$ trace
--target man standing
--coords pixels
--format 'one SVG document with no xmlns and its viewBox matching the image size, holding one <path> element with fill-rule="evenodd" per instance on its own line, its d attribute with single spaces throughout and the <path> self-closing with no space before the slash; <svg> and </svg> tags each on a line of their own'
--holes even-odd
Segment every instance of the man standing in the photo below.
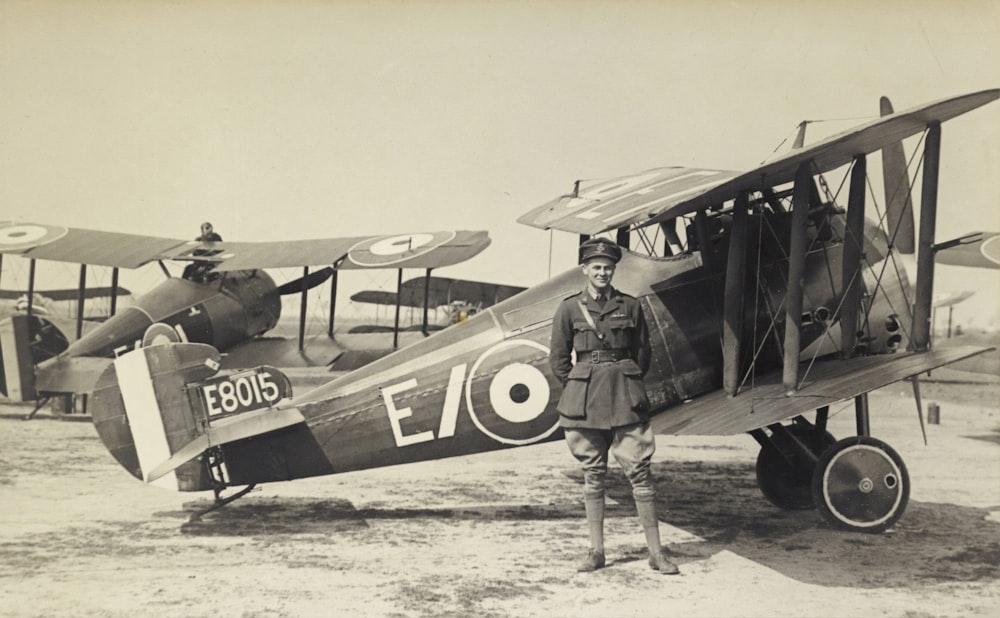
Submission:
<svg viewBox="0 0 1000 618">
<path fill-rule="evenodd" d="M 649 403 L 642 380 L 652 358 L 646 323 L 638 300 L 612 287 L 611 282 L 622 255 L 621 247 L 610 241 L 594 238 L 580 244 L 579 262 L 588 282 L 585 289 L 563 300 L 555 313 L 551 342 L 550 365 L 564 387 L 557 409 L 568 447 L 583 467 L 585 504 L 591 547 L 579 571 L 592 571 L 605 566 L 603 526 L 605 502 L 605 483 L 609 452 L 614 455 L 630 483 L 638 514 L 648 544 L 650 568 L 666 574 L 677 574 L 680 570 L 664 554 L 660 542 L 650 461 L 655 449 L 655 440 L 648 422 Z"/>
</svg>

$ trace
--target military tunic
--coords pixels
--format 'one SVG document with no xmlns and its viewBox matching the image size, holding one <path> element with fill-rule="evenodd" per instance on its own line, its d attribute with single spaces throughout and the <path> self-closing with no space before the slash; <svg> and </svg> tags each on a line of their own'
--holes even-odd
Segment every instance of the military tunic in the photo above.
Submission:
<svg viewBox="0 0 1000 618">
<path fill-rule="evenodd" d="M 642 423 L 648 420 L 649 403 L 642 380 L 650 364 L 651 353 L 646 322 L 638 299 L 609 287 L 609 297 L 602 308 L 586 289 L 564 299 L 557 309 L 553 323 L 549 361 L 555 375 L 563 384 L 564 389 L 557 408 L 560 413 L 560 426 L 567 428 L 608 429 Z M 593 323 L 593 328 L 582 312 L 587 311 Z"/>
</svg>

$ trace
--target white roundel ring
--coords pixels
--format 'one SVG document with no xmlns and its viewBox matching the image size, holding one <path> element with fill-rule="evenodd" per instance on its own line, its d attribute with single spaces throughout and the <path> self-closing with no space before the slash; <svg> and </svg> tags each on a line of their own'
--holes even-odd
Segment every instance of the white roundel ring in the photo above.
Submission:
<svg viewBox="0 0 1000 618">
<path fill-rule="evenodd" d="M 985 240 L 980 247 L 980 251 L 984 258 L 995 264 L 1000 264 L 1000 236 L 995 236 Z"/>
<path fill-rule="evenodd" d="M 0 224 L 0 247 L 7 251 L 25 250 L 52 242 L 61 238 L 68 233 L 68 228 L 35 224 L 12 224 L 4 225 Z"/>
<path fill-rule="evenodd" d="M 489 388 L 490 400 L 497 415 L 506 420 L 513 423 L 527 422 L 537 417 L 548 402 L 550 391 L 545 376 L 534 367 L 521 363 L 515 363 L 502 368 L 493 379 Z"/>
<path fill-rule="evenodd" d="M 549 420 L 545 414 L 552 392 L 548 377 L 538 368 L 525 362 L 518 361 L 516 356 L 524 356 L 524 350 L 508 361 L 503 360 L 516 347 L 528 347 L 535 356 L 540 352 L 547 357 L 549 352 L 548 348 L 540 343 L 528 340 L 509 340 L 501 343 L 485 351 L 477 360 L 470 371 L 465 388 L 466 403 L 471 419 L 480 431 L 499 442 L 512 445 L 523 445 L 537 442 L 551 435 L 558 427 L 558 414 Z M 488 401 L 474 401 L 473 388 L 477 376 L 488 375 L 494 370 L 488 389 Z"/>
<path fill-rule="evenodd" d="M 452 240 L 455 236 L 455 232 L 438 232 L 436 233 L 421 233 L 387 236 L 367 239 L 352 246 L 348 252 L 348 259 L 356 265 L 364 267 L 383 267 L 406 261 L 429 252 Z"/>
</svg>

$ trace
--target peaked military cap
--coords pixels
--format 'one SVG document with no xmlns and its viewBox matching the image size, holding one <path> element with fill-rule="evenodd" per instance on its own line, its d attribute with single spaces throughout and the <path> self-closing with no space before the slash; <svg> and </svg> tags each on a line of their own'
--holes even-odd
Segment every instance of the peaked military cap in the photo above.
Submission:
<svg viewBox="0 0 1000 618">
<path fill-rule="evenodd" d="M 609 240 L 601 238 L 590 238 L 579 245 L 579 263 L 583 264 L 588 260 L 595 257 L 605 257 L 610 259 L 616 263 L 621 260 L 622 254 L 621 248 L 615 243 Z"/>
</svg>

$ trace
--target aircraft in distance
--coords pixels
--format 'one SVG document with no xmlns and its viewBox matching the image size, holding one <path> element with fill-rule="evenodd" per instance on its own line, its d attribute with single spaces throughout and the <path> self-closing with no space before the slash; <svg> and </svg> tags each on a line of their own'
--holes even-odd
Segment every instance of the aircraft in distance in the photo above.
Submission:
<svg viewBox="0 0 1000 618">
<path fill-rule="evenodd" d="M 434 276 L 410 279 L 401 283 L 398 293 L 376 290 L 363 290 L 352 295 L 351 301 L 390 306 L 399 305 L 414 308 L 433 308 L 444 313 L 444 319 L 430 324 L 425 316 L 422 323 L 408 328 L 419 328 L 425 335 L 430 330 L 439 330 L 447 326 L 464 321 L 479 311 L 524 291 L 524 287 Z M 363 324 L 352 327 L 349 332 L 360 333 L 390 331 L 391 327 L 374 324 Z"/>
<path fill-rule="evenodd" d="M 130 291 L 124 288 L 95 287 L 86 289 L 81 297 L 78 289 L 67 289 L 35 290 L 30 294 L 24 291 L 0 289 L 0 320 L 4 319 L 18 313 L 33 313 L 44 316 L 57 316 L 67 319 L 72 319 L 73 315 L 65 303 L 72 302 L 77 302 L 77 315 L 81 314 L 80 309 L 85 299 L 107 298 L 131 295 Z M 106 319 L 108 315 L 83 314 L 85 320 L 96 321 Z"/>
<path fill-rule="evenodd" d="M 988 90 L 933 102 L 879 118 L 742 172 L 667 166 L 616 179 L 575 182 L 572 191 L 524 214 L 520 223 L 587 236 L 611 232 L 626 247 L 636 238 L 649 254 L 626 250 L 614 283 L 640 300 L 650 328 L 653 358 L 644 382 L 652 404 L 652 428 L 662 434 L 750 435 L 761 445 L 755 473 L 764 497 L 782 509 L 815 508 L 835 528 L 872 533 L 888 529 L 904 514 L 911 486 L 905 463 L 888 444 L 870 435 L 868 391 L 910 378 L 919 403 L 918 374 L 989 350 L 978 346 L 930 348 L 941 124 L 1000 98 L 1000 90 Z M 216 507 L 244 494 L 257 483 L 281 481 L 522 446 L 560 438 L 556 405 L 561 389 L 547 362 L 552 318 L 558 303 L 586 283 L 575 267 L 392 354 L 304 394 L 282 399 L 283 377 L 270 367 L 218 374 L 220 355 L 212 346 L 180 343 L 146 347 L 121 355 L 103 371 L 93 393 L 92 418 L 101 440 L 124 468 L 138 479 L 182 491 L 215 491 Z M 921 134 L 921 194 L 915 287 L 896 264 L 892 240 L 903 211 L 884 211 L 868 192 L 867 156 Z M 853 401 L 858 435 L 837 440 L 826 430 L 831 403 Z M 828 188 L 845 187 L 846 199 Z"/>
<path fill-rule="evenodd" d="M 307 290 L 332 278 L 328 336 L 332 339 L 338 270 L 425 268 L 429 278 L 431 269 L 464 261 L 485 249 L 490 241 L 486 231 L 463 231 L 268 242 L 213 242 L 191 241 L 26 223 L 0 224 L 0 254 L 17 254 L 32 260 L 29 288 L 33 287 L 35 259 L 81 263 L 80 298 L 86 293 L 86 264 L 114 267 L 112 291 L 117 289 L 117 268 L 136 268 L 157 260 L 168 278 L 130 305 L 83 334 L 79 321 L 75 335 L 46 317 L 31 313 L 14 315 L 0 323 L 0 392 L 15 401 L 39 400 L 37 409 L 52 395 L 89 394 L 99 376 L 112 359 L 130 349 L 162 342 L 188 342 L 206 344 L 236 353 L 233 368 L 244 362 L 283 362 L 272 343 L 257 337 L 275 327 L 281 312 L 280 295 L 302 293 L 298 356 L 304 356 L 303 345 Z M 279 287 L 263 268 L 304 267 L 303 276 Z M 171 277 L 164 260 L 187 262 L 183 277 Z M 338 347 L 330 341 L 324 363 L 335 357 Z M 331 265 L 310 274 L 308 266 L 317 264 Z"/>
</svg>

